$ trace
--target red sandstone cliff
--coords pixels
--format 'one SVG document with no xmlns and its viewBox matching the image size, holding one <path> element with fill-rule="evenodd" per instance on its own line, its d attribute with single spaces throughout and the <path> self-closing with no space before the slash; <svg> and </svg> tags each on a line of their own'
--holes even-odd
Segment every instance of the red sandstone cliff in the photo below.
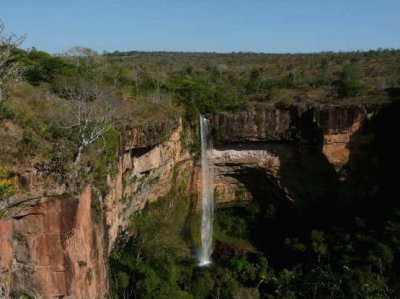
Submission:
<svg viewBox="0 0 400 299">
<path fill-rule="evenodd" d="M 190 174 L 192 162 L 188 153 L 183 151 L 181 142 L 182 125 L 179 121 L 166 142 L 159 138 L 159 143 L 154 145 L 156 138 L 146 140 L 146 135 L 134 130 L 135 134 L 129 133 L 122 139 L 121 150 L 117 160 L 118 170 L 116 174 L 108 178 L 109 193 L 103 199 L 92 185 L 88 185 L 78 194 L 69 193 L 66 187 L 48 174 L 33 169 L 20 175 L 22 188 L 3 208 L 7 215 L 0 222 L 0 299 L 24 293 L 45 298 L 51 298 L 67 296 L 71 298 L 104 298 L 108 290 L 107 258 L 120 233 L 126 230 L 130 223 L 129 218 L 133 213 L 144 206 L 146 202 L 155 200 L 169 190 L 174 170 L 178 164 L 180 173 Z M 100 213 L 105 213 L 94 219 L 93 205 L 100 206 Z"/>
<path fill-rule="evenodd" d="M 154 128 L 134 129 L 123 135 L 117 161 L 117 174 L 108 177 L 109 192 L 104 198 L 91 184 L 76 194 L 71 193 L 63 182 L 40 168 L 34 168 L 20 173 L 21 191 L 0 208 L 6 211 L 0 223 L 0 298 L 22 291 L 47 298 L 66 296 L 73 298 L 103 298 L 108 291 L 107 259 L 116 242 L 129 227 L 131 215 L 142 208 L 147 201 L 152 201 L 168 192 L 176 168 L 182 180 L 195 176 L 191 187 L 195 193 L 200 179 L 189 153 L 182 148 L 182 123 L 180 122 L 170 132 L 168 140 L 164 139 L 166 128 L 161 125 Z M 217 145 L 214 154 L 217 201 L 222 202 L 236 200 L 250 200 L 255 196 L 268 196 L 272 191 L 281 194 L 284 200 L 292 202 L 300 198 L 326 199 L 330 197 L 350 158 L 358 155 L 360 148 L 368 144 L 373 135 L 372 131 L 361 128 L 373 118 L 379 107 L 372 112 L 361 106 L 286 107 L 281 108 L 266 104 L 254 109 L 232 113 L 223 113 L 211 116 Z"/>
</svg>

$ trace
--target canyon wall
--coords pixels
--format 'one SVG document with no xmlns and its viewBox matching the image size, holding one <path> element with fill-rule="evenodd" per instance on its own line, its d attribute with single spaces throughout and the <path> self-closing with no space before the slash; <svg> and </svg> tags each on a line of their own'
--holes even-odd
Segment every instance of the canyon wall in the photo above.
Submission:
<svg viewBox="0 0 400 299">
<path fill-rule="evenodd" d="M 263 103 L 258 103 L 252 107 L 243 111 L 226 112 L 210 115 L 215 137 L 214 161 L 215 165 L 217 202 L 246 201 L 255 197 L 279 199 L 291 203 L 306 198 L 312 201 L 323 203 L 329 200 L 336 200 L 339 183 L 347 179 L 349 170 L 354 168 L 354 161 L 365 154 L 365 149 L 369 147 L 375 135 L 375 122 L 383 107 L 379 105 L 295 105 L 286 107 Z M 348 194 L 358 191 L 354 190 Z"/>
<path fill-rule="evenodd" d="M 191 174 L 192 160 L 188 152 L 183 150 L 181 142 L 182 124 L 181 120 L 167 129 L 162 125 L 141 129 L 133 129 L 126 132 L 121 136 L 120 152 L 117 157 L 117 172 L 107 178 L 108 191 L 105 196 L 93 185 L 89 184 L 81 190 L 73 191 L 56 176 L 37 166 L 19 173 L 21 188 L 18 193 L 6 202 L 2 202 L 3 220 L 0 221 L 0 298 L 17 297 L 24 293 L 35 297 L 52 298 L 64 297 L 75 298 L 104 298 L 108 290 L 107 259 L 118 238 L 123 238 L 130 224 L 130 216 L 136 211 L 143 208 L 146 202 L 155 200 L 169 191 L 173 177 L 182 176 L 187 177 Z"/>
<path fill-rule="evenodd" d="M 225 112 L 211 116 L 216 138 L 219 144 L 269 141 L 298 143 L 299 144 L 311 144 L 322 145 L 322 151 L 330 162 L 334 165 L 340 167 L 348 161 L 349 155 L 349 150 L 348 145 L 352 134 L 358 130 L 365 119 L 369 119 L 379 110 L 380 106 L 376 105 L 368 107 L 363 105 L 295 105 L 286 107 L 282 107 L 278 105 L 260 103 L 246 110 L 231 113 Z"/>
<path fill-rule="evenodd" d="M 146 202 L 153 201 L 168 192 L 174 179 L 184 180 L 195 196 L 199 191 L 200 178 L 198 166 L 183 144 L 183 129 L 180 121 L 173 124 L 130 129 L 122 134 L 119 153 L 116 157 L 116 172 L 107 178 L 108 192 L 101 192 L 94 184 L 73 191 L 69 185 L 42 165 L 19 171 L 21 190 L 8 201 L 0 203 L 2 213 L 0 223 L 0 298 L 15 296 L 24 292 L 33 295 L 39 294 L 45 298 L 65 297 L 74 298 L 103 298 L 108 290 L 107 260 L 111 251 L 117 244 L 129 238 L 130 216 L 145 206 Z M 366 106 L 362 105 L 295 105 L 287 107 L 262 103 L 245 110 L 207 115 L 212 123 L 215 147 L 213 151 L 217 203 L 228 203 L 258 199 L 285 205 L 312 204 L 329 207 L 326 203 L 368 197 L 385 190 L 388 197 L 395 194 L 393 179 L 385 169 L 396 167 L 400 164 L 396 155 L 399 148 L 396 132 L 397 120 L 400 110 L 399 104 Z"/>
</svg>

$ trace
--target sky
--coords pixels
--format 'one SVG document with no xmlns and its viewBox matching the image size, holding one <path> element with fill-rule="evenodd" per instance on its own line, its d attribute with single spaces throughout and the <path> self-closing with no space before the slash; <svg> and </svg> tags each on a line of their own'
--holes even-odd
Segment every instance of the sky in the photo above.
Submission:
<svg viewBox="0 0 400 299">
<path fill-rule="evenodd" d="M 163 51 L 251 52 L 284 53 L 367 50 L 381 48 L 400 48 L 400 0 L 167 0 L 80 0 L 0 0 L 0 18 L 5 25 L 7 33 L 26 34 L 26 39 L 21 48 L 35 48 L 52 53 L 62 53 L 75 46 L 89 47 L 100 52 L 106 50 L 110 52 L 118 50 Z"/>
</svg>

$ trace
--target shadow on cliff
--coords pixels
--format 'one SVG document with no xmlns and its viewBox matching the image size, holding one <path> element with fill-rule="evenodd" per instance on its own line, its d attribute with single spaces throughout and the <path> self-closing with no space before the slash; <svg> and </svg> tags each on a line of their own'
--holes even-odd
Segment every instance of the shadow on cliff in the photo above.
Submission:
<svg viewBox="0 0 400 299">
<path fill-rule="evenodd" d="M 279 182 L 274 178 L 267 175 L 263 169 L 245 168 L 239 173 L 231 174 L 246 186 L 254 199 L 249 210 L 257 210 L 256 215 L 250 211 L 247 216 L 250 220 L 249 239 L 255 246 L 266 253 L 273 266 L 281 267 L 290 264 L 297 258 L 286 248 L 285 243 L 291 239 L 309 240 L 311 231 L 315 229 L 328 230 L 331 226 L 348 227 L 359 216 L 378 222 L 397 204 L 400 199 L 397 185 L 400 181 L 400 161 L 399 157 L 400 143 L 400 135 L 397 131 L 400 126 L 400 102 L 394 102 L 383 107 L 373 116 L 364 120 L 359 130 L 352 135 L 348 146 L 350 153 L 348 162 L 338 173 L 322 152 L 324 130 L 336 127 L 340 128 L 349 127 L 355 120 L 356 114 L 351 112 L 324 111 L 319 117 L 326 120 L 322 125 L 315 120 L 315 111 L 311 110 L 299 114 L 298 111 L 293 111 L 291 127 L 292 129 L 288 138 L 293 148 L 294 156 L 280 167 Z"/>
<path fill-rule="evenodd" d="M 323 142 L 323 132 L 316 121 L 314 110 L 307 110 L 303 114 L 294 109 L 291 113 L 290 131 L 287 138 L 292 148 L 293 156 L 282 164 L 278 175 L 279 182 L 274 178 L 263 175 L 260 171 L 252 170 L 247 173 L 255 172 L 252 176 L 238 176 L 237 178 L 245 184 L 255 200 L 260 212 L 251 230 L 251 241 L 259 248 L 267 253 L 270 258 L 271 262 L 281 266 L 290 263 L 294 253 L 286 252 L 285 241 L 289 238 L 307 238 L 310 230 L 323 226 L 328 222 L 331 214 L 332 206 L 335 201 L 337 188 L 338 176 L 333 166 L 322 152 Z M 256 184 L 262 180 L 264 184 Z"/>
<path fill-rule="evenodd" d="M 341 170 L 341 178 L 338 188 L 338 209 L 346 209 L 346 214 L 350 217 L 353 215 L 358 214 L 371 219 L 379 219 L 391 211 L 393 207 L 398 206 L 400 202 L 399 190 L 400 176 L 400 136 L 399 132 L 400 124 L 400 101 L 394 101 L 389 104 L 385 105 L 374 115 L 370 118 L 365 119 L 360 129 L 352 135 L 348 147 L 350 151 L 349 161 Z"/>
</svg>

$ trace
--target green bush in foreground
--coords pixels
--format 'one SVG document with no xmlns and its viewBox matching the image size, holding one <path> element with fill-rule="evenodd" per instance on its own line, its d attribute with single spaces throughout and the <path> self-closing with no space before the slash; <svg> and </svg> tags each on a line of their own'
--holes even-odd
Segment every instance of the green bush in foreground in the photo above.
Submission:
<svg viewBox="0 0 400 299">
<path fill-rule="evenodd" d="M 6 199 L 11 196 L 16 192 L 18 184 L 18 178 L 15 176 L 9 176 L 9 168 L 5 166 L 0 166 L 0 200 L 2 200 Z"/>
</svg>

